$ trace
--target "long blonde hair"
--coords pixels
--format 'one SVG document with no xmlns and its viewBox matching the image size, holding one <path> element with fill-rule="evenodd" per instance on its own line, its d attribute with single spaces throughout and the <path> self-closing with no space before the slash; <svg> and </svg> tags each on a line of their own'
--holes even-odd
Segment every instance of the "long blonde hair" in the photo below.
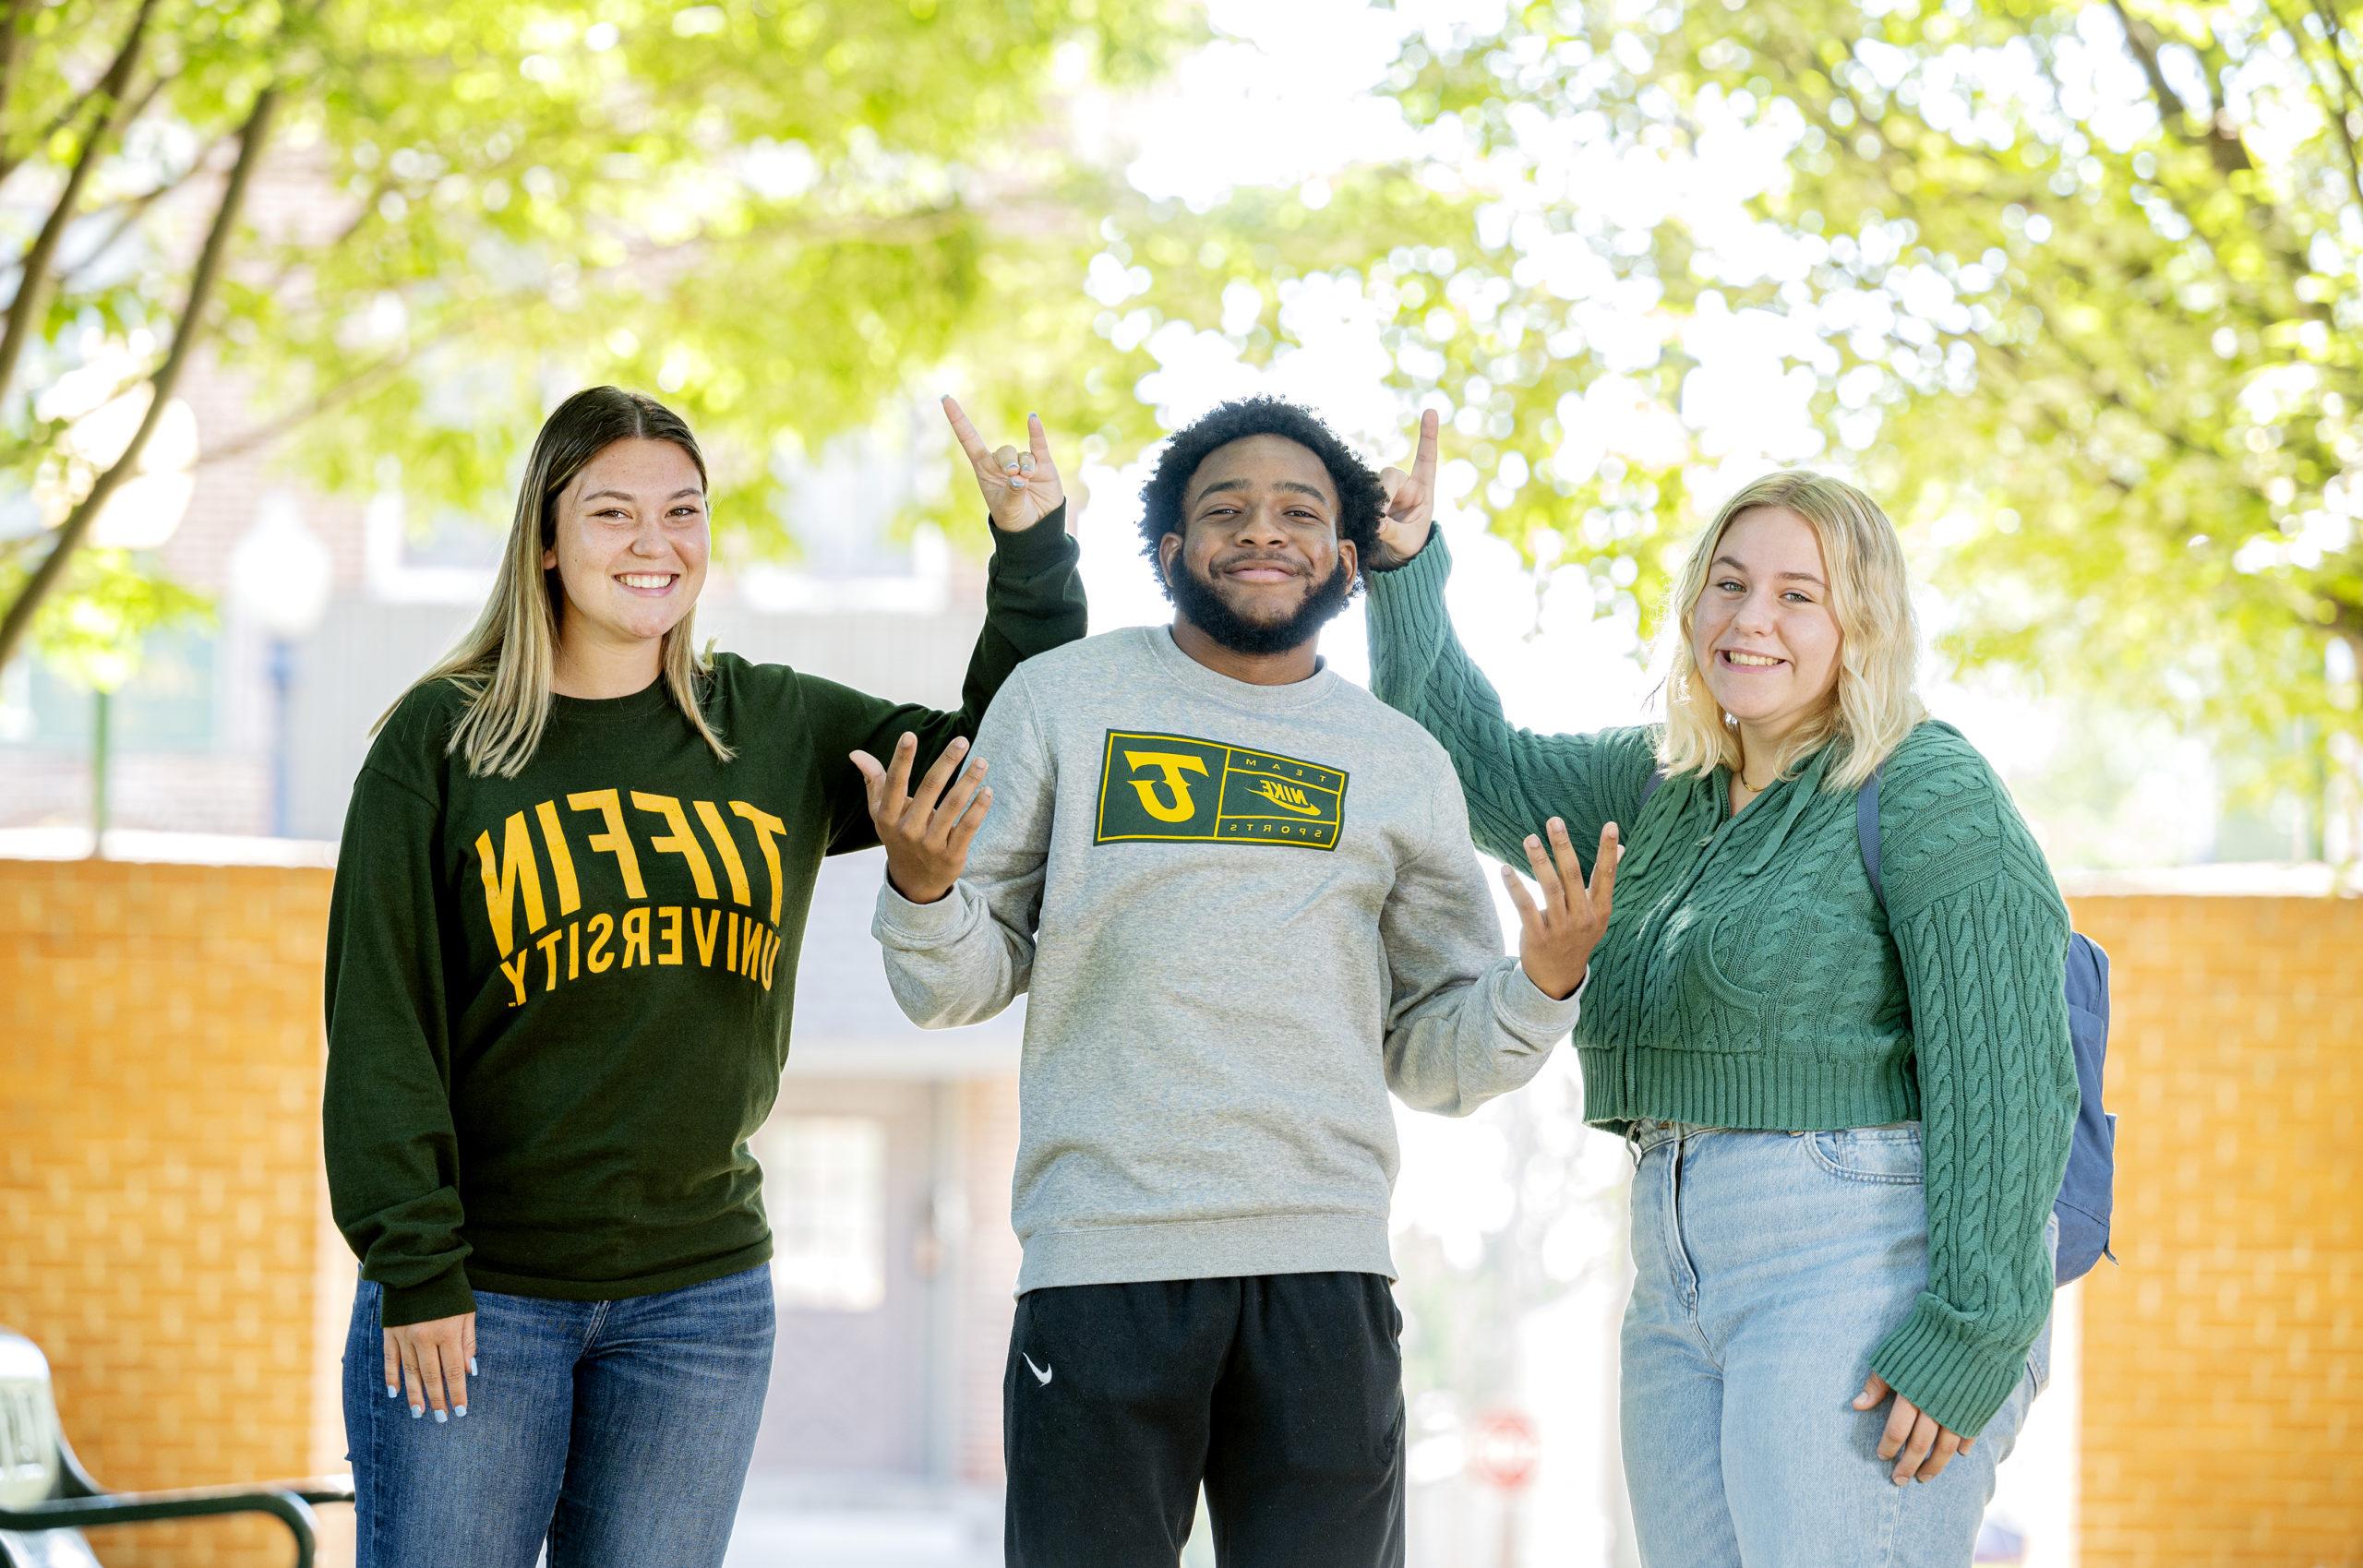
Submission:
<svg viewBox="0 0 2363 1568">
<path fill-rule="evenodd" d="M 533 757 L 548 720 L 564 591 L 557 571 L 541 564 L 556 541 L 556 502 L 562 492 L 598 453 L 618 440 L 642 438 L 670 441 L 688 454 L 705 484 L 706 465 L 692 434 L 678 414 L 643 394 L 603 385 L 575 393 L 551 413 L 536 437 L 519 492 L 510 532 L 489 598 L 474 625 L 456 647 L 402 694 L 447 679 L 466 698 L 466 709 L 449 739 L 448 753 L 463 757 L 472 774 L 514 777 Z M 664 683 L 678 706 L 720 760 L 728 761 L 735 753 L 707 722 L 700 700 L 712 665 L 694 647 L 693 608 L 663 637 L 660 666 Z M 371 731 L 381 728 L 402 702 L 399 699 Z"/>
<path fill-rule="evenodd" d="M 1806 471 L 1786 471 L 1758 478 L 1731 497 L 1699 537 L 1671 593 L 1661 633 L 1667 717 L 1658 760 L 1668 777 L 1743 764 L 1740 736 L 1709 689 L 1694 652 L 1695 614 L 1723 534 L 1741 515 L 1756 508 L 1783 508 L 1805 521 L 1816 534 L 1829 578 L 1829 607 L 1841 631 L 1838 676 L 1832 700 L 1785 738 L 1777 759 L 1782 777 L 1826 743 L 1844 746 L 1823 783 L 1831 791 L 1857 789 L 1927 713 L 1916 692 L 1917 625 L 1900 535 L 1889 519 L 1865 493 L 1847 482 Z"/>
</svg>

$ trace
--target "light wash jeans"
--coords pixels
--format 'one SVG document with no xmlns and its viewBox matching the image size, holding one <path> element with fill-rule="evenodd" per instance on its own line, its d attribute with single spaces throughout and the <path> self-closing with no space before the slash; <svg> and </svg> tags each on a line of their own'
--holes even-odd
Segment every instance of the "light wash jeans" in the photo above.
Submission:
<svg viewBox="0 0 2363 1568">
<path fill-rule="evenodd" d="M 477 1291 L 477 1374 L 468 1379 L 469 1412 L 442 1424 L 413 1417 L 406 1399 L 387 1396 L 377 1284 L 358 1285 L 344 1358 L 342 1399 L 356 1494 L 357 1568 L 532 1568 L 546 1537 L 550 1568 L 643 1564 L 684 1568 L 720 1564 L 730 1536 L 768 1385 L 775 1323 L 771 1269 L 766 1265 L 675 1291 L 608 1301 L 562 1301 Z"/>
<path fill-rule="evenodd" d="M 1924 1168 L 1919 1124 L 1805 1133 L 1726 1131 L 1645 1120 L 1629 1134 L 1637 1156 L 1630 1227 L 1637 1281 L 1622 1331 L 1622 1447 L 1641 1556 L 1650 1568 L 1966 1568 L 1997 1472 L 2048 1375 L 2049 1322 L 2031 1348 L 2025 1375 L 1966 1455 L 1957 1455 L 1935 1481 L 1897 1486 L 1877 1450 L 1891 1406 L 1854 1410 L 1876 1346 L 1905 1318 L 1928 1280 Z"/>
</svg>

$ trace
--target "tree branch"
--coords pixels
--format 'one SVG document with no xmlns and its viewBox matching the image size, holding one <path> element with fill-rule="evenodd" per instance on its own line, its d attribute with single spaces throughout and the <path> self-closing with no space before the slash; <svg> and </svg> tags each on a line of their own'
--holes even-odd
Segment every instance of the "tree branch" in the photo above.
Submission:
<svg viewBox="0 0 2363 1568">
<path fill-rule="evenodd" d="M 120 457 L 97 477 L 90 490 L 66 517 L 50 550 L 0 617 L 0 669 L 4 669 L 28 635 L 40 604 L 54 589 L 110 498 L 133 474 L 203 333 L 204 318 L 221 272 L 229 240 L 268 138 L 279 90 L 275 83 L 259 90 L 239 136 L 239 154 L 193 270 L 178 331 L 165 359 L 151 381 L 151 398 L 142 421 Z"/>
<path fill-rule="evenodd" d="M 134 196 L 90 208 L 82 214 L 85 221 L 111 213 L 115 215 L 113 224 L 103 237 L 56 275 L 61 287 L 76 282 L 140 221 L 159 201 L 186 186 L 193 177 L 204 172 L 219 149 L 231 140 L 226 134 L 200 150 L 186 170 Z"/>
<path fill-rule="evenodd" d="M 2327 55 L 2332 84 L 2345 88 L 2345 101 L 2342 104 L 2330 89 L 2321 89 L 2322 109 L 2334 140 L 2345 155 L 2358 197 L 2363 197 L 2363 153 L 2358 153 L 2357 140 L 2349 116 L 2363 109 L 2363 87 L 2346 63 L 2339 44 L 2339 20 L 2326 0 L 2316 0 L 2316 11 L 2327 28 L 2322 50 Z M 2283 13 L 2280 0 L 2267 0 L 2274 16 L 2290 36 L 2293 49 L 2310 65 L 2311 52 L 2307 47 L 2303 28 Z"/>
<path fill-rule="evenodd" d="M 25 144 L 30 149 L 37 149 L 69 127 L 88 108 L 97 108 L 90 136 L 93 142 L 102 138 L 110 126 L 110 119 L 120 103 L 141 44 L 144 30 L 154 6 L 154 0 L 143 0 L 125 42 L 95 87 L 87 94 L 71 95 L 47 126 Z M 4 139 L 0 139 L 0 182 L 4 182 L 27 160 L 9 155 Z M 161 77 L 147 89 L 133 114 L 145 108 L 167 78 Z"/>
<path fill-rule="evenodd" d="M 5 116 L 6 106 L 14 88 L 21 38 L 18 23 L 23 0 L 0 0 L 0 116 Z"/>
<path fill-rule="evenodd" d="M 299 405 L 222 439 L 209 442 L 195 463 L 199 468 L 242 457 L 282 439 L 319 416 L 370 391 L 424 353 L 497 322 L 520 305 L 544 296 L 532 289 L 493 294 L 454 313 L 438 326 L 322 388 L 312 389 Z M 744 243 L 834 244 L 852 242 L 917 244 L 942 238 L 954 229 L 964 213 L 958 207 L 940 207 L 871 220 L 810 226 L 785 239 L 775 231 L 743 235 Z M 700 233 L 679 242 L 633 245 L 621 260 L 583 273 L 583 283 L 644 269 L 652 263 L 680 253 L 711 251 L 713 237 Z M 286 287 L 290 270 L 282 268 L 273 287 Z"/>
<path fill-rule="evenodd" d="M 155 0 L 142 0 L 125 42 L 100 85 L 93 123 L 60 195 L 42 227 L 20 262 L 16 293 L 0 332 L 0 397 L 7 391 L 48 289 L 49 270 L 81 194 L 115 125 L 116 118 Z"/>
</svg>

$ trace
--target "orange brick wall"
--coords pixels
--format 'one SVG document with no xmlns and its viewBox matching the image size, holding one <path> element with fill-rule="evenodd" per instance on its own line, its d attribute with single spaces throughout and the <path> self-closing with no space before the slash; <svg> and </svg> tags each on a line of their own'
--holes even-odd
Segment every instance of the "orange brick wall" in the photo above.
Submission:
<svg viewBox="0 0 2363 1568">
<path fill-rule="evenodd" d="M 2114 1236 L 2121 1267 L 2101 1263 L 2084 1288 L 2079 1533 L 2083 1568 L 2231 1564 L 2315 1568 L 2363 1564 L 2363 900 L 2144 896 L 2076 899 L 2076 923 L 2111 952 L 2114 1016 L 2105 1099 L 2121 1119 Z"/>
<path fill-rule="evenodd" d="M 340 1339 L 322 1342 L 324 1282 L 351 1280 L 325 1259 L 318 1107 L 322 1054 L 318 981 L 330 876 L 313 869 L 0 861 L 0 1323 L 31 1335 L 50 1356 L 62 1418 L 79 1454 L 102 1483 L 120 1489 L 186 1486 L 342 1470 L 333 1419 Z M 100 1531 L 93 1542 L 107 1562 L 197 1568 L 292 1562 L 284 1528 L 258 1519 Z M 350 1542 L 348 1509 L 323 1509 L 324 1543 Z"/>
</svg>

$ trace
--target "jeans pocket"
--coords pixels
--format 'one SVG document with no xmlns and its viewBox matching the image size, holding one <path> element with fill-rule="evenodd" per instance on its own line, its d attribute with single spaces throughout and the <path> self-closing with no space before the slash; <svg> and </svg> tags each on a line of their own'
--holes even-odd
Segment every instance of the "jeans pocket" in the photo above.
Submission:
<svg viewBox="0 0 2363 1568">
<path fill-rule="evenodd" d="M 1915 1125 L 1841 1130 L 1806 1133 L 1803 1140 L 1812 1161 L 1827 1174 L 1846 1180 L 1889 1186 L 1925 1183 L 1925 1156 L 1919 1128 Z"/>
</svg>

